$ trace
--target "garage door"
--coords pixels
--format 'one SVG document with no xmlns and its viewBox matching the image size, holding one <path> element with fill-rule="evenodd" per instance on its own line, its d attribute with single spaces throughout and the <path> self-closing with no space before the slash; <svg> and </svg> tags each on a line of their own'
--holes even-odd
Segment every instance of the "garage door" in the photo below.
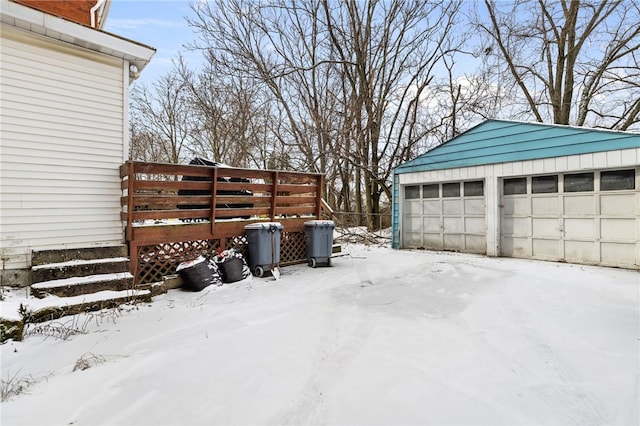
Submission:
<svg viewBox="0 0 640 426">
<path fill-rule="evenodd" d="M 403 248 L 421 248 L 437 250 L 449 250 L 473 253 L 486 253 L 486 232 L 484 180 L 438 183 L 404 186 L 404 197 L 402 227 L 403 237 L 402 244 Z"/>
<path fill-rule="evenodd" d="M 638 265 L 637 253 L 638 231 L 639 226 L 638 211 L 639 200 L 636 181 L 637 169 L 614 170 L 533 176 L 504 179 L 502 183 L 501 255 L 507 256 L 614 266 L 633 267 Z"/>
</svg>

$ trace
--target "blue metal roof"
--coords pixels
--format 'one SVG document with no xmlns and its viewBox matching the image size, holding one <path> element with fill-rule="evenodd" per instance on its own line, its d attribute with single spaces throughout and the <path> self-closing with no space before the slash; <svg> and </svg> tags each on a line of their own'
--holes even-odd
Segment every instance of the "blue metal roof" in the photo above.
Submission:
<svg viewBox="0 0 640 426">
<path fill-rule="evenodd" d="M 406 173 L 518 161 L 557 157 L 570 155 L 599 152 L 640 147 L 640 134 L 589 128 L 537 123 L 529 123 L 500 120 L 487 120 L 464 133 L 425 153 L 397 167 L 395 173 Z"/>
</svg>

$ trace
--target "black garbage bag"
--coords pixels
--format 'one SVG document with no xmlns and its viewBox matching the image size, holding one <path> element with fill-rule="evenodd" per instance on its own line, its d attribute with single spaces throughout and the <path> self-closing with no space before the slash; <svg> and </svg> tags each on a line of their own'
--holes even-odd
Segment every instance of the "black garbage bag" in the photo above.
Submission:
<svg viewBox="0 0 640 426">
<path fill-rule="evenodd" d="M 222 285 L 222 281 L 219 269 L 217 263 L 200 255 L 197 259 L 180 263 L 176 270 L 183 280 L 186 288 L 193 291 L 200 291 L 210 285 Z"/>
<path fill-rule="evenodd" d="M 225 283 L 230 283 L 239 281 L 246 278 L 251 275 L 250 270 L 242 254 L 232 249 L 228 250 L 220 251 L 214 258 L 215 263 L 217 264 L 221 274 L 222 280 Z"/>
<path fill-rule="evenodd" d="M 242 280 L 243 279 L 242 272 L 243 267 L 241 259 L 235 257 L 227 258 L 220 262 L 219 267 L 224 283 L 230 283 Z"/>
</svg>

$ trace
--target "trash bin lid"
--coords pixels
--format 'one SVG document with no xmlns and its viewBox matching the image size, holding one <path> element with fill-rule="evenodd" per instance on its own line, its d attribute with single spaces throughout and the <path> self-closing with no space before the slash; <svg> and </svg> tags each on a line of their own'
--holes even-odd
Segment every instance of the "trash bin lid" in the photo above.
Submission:
<svg viewBox="0 0 640 426">
<path fill-rule="evenodd" d="M 244 229 L 269 229 L 273 226 L 274 226 L 278 229 L 283 229 L 283 225 L 281 223 L 277 222 L 257 222 L 259 223 L 255 223 L 249 224 L 244 226 Z"/>
<path fill-rule="evenodd" d="M 313 226 L 317 227 L 326 226 L 335 227 L 335 225 L 334 221 L 328 220 L 311 220 L 304 223 L 305 226 Z"/>
</svg>

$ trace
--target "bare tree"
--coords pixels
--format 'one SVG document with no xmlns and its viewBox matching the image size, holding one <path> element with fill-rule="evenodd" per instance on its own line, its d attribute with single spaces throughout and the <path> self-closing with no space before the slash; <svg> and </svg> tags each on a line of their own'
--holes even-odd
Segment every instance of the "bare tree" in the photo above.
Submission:
<svg viewBox="0 0 640 426">
<path fill-rule="evenodd" d="M 272 99 L 276 100 L 285 119 L 274 134 L 288 149 L 297 166 L 325 172 L 339 190 L 334 193 L 336 201 L 363 214 L 370 226 L 384 199 L 390 200 L 390 176 L 394 167 L 411 156 L 430 131 L 420 121 L 426 106 L 422 97 L 444 55 L 454 51 L 461 40 L 455 40 L 453 28 L 460 3 L 433 1 L 362 1 L 331 2 L 324 0 L 276 0 L 257 2 L 246 0 L 219 0 L 214 2 L 192 4 L 195 17 L 188 22 L 201 34 L 196 47 L 204 50 L 227 76 L 238 75 L 259 80 Z"/>
<path fill-rule="evenodd" d="M 263 149 L 256 150 L 258 141 L 263 138 L 265 127 L 269 127 L 268 120 L 271 114 L 269 103 L 262 99 L 260 88 L 250 80 L 232 76 L 222 77 L 215 61 L 208 60 L 198 72 L 191 70 L 180 56 L 176 62 L 182 81 L 188 92 L 187 98 L 191 109 L 191 119 L 194 124 L 190 137 L 189 152 L 195 155 L 201 156 L 237 167 L 263 166 Z M 205 59 L 210 55 L 205 54 Z"/>
<path fill-rule="evenodd" d="M 284 169 L 325 171 L 329 189 L 342 185 L 341 195 L 347 192 L 351 176 L 347 171 L 349 167 L 344 158 L 336 154 L 336 147 L 343 146 L 344 133 L 338 129 L 344 117 L 340 81 L 335 78 L 335 66 L 327 57 L 326 31 L 322 25 L 320 0 L 295 2 L 278 1 L 259 3 L 247 1 L 219 2 L 193 5 L 197 18 L 189 22 L 200 32 L 203 41 L 196 46 L 203 49 L 218 80 L 262 82 L 262 92 L 255 94 L 271 112 L 272 121 L 268 123 L 259 145 L 268 165 L 280 164 Z M 345 208 L 350 208 L 349 199 L 327 190 L 327 196 Z M 264 107 L 261 117 L 270 116 Z"/>
<path fill-rule="evenodd" d="M 493 60 L 485 70 L 493 71 L 494 83 L 517 94 L 519 111 L 540 122 L 551 122 L 561 124 L 588 125 L 624 130 L 640 123 L 640 66 L 638 59 L 640 44 L 640 5 L 637 1 L 619 0 L 518 0 L 507 2 L 485 0 L 476 20 L 478 27 L 488 38 L 481 48 L 482 54 Z"/>
<path fill-rule="evenodd" d="M 129 159 L 138 161 L 155 162 L 166 162 L 166 158 L 160 150 L 155 137 L 145 129 L 144 118 L 131 113 L 130 128 L 130 136 Z"/>
<path fill-rule="evenodd" d="M 452 30 L 461 5 L 455 2 L 401 1 L 381 2 L 376 1 L 364 2 L 354 0 L 344 3 L 330 3 L 324 0 L 325 18 L 333 50 L 340 59 L 349 92 L 352 96 L 348 111 L 353 116 L 355 151 L 352 159 L 357 170 L 356 178 L 362 181 L 368 226 L 372 224 L 373 217 L 380 213 L 382 197 L 390 201 L 390 178 L 393 168 L 413 155 L 432 129 L 424 125 L 422 114 L 428 106 L 423 99 L 444 56 L 456 51 L 461 43 Z"/>
<path fill-rule="evenodd" d="M 192 113 L 187 100 L 185 86 L 176 71 L 172 70 L 160 78 L 149 88 L 144 85 L 137 85 L 133 88 L 131 98 L 131 118 L 133 135 L 132 140 L 132 159 L 152 158 L 156 161 L 178 163 L 182 160 L 193 129 Z"/>
<path fill-rule="evenodd" d="M 476 62 L 468 55 L 464 55 L 457 53 L 444 56 L 442 60 L 442 68 L 439 78 L 435 79 L 430 89 L 425 93 L 423 102 L 429 103 L 430 107 L 420 120 L 429 130 L 429 134 L 425 142 L 419 145 L 419 149 L 424 150 L 430 149 L 455 137 L 484 120 L 499 117 L 504 113 L 504 105 L 508 100 L 500 87 L 492 84 L 486 73 L 477 73 L 477 69 L 468 67 Z M 467 71 L 462 75 L 458 74 L 457 69 L 463 69 Z M 460 57 L 464 66 L 456 64 Z"/>
</svg>

